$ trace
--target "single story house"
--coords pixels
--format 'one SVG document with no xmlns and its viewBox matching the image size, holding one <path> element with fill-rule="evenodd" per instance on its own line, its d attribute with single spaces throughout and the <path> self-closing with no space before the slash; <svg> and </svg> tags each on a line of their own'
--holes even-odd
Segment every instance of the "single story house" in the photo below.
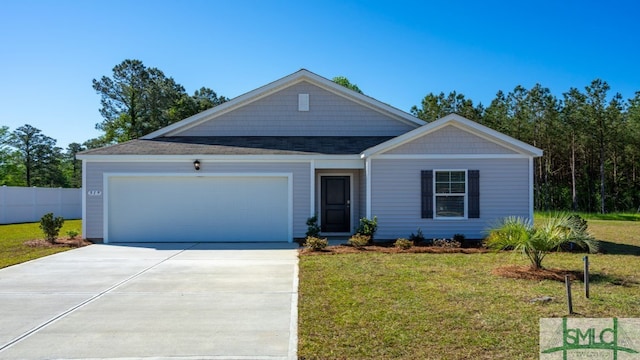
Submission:
<svg viewBox="0 0 640 360">
<path fill-rule="evenodd" d="M 305 237 L 307 218 L 317 215 L 323 236 L 347 236 L 353 233 L 360 219 L 378 217 L 377 240 L 406 237 L 420 229 L 427 238 L 449 238 L 458 232 L 469 238 L 482 238 L 487 227 L 500 218 L 511 215 L 533 218 L 533 159 L 542 155 L 541 150 L 455 114 L 428 123 L 384 103 L 346 88 L 309 71 L 303 69 L 215 107 L 132 141 L 86 151 L 77 156 L 83 161 L 83 233 L 86 238 L 109 242 L 288 242 Z"/>
</svg>

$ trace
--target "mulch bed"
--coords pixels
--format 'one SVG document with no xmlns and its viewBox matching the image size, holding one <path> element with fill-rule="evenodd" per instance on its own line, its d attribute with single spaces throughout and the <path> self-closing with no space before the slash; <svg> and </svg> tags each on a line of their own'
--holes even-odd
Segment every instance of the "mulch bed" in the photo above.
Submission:
<svg viewBox="0 0 640 360">
<path fill-rule="evenodd" d="M 564 282 L 566 277 L 564 276 L 569 275 L 571 281 L 583 279 L 584 275 L 583 271 L 575 271 L 563 269 L 548 268 L 536 269 L 529 266 L 508 265 L 496 268 L 492 270 L 492 274 L 503 277 L 510 278 L 532 280 L 542 281 L 543 280 L 548 280 Z"/>
<path fill-rule="evenodd" d="M 358 248 L 347 245 L 337 245 L 333 246 L 328 246 L 323 250 L 315 251 L 305 248 L 300 248 L 300 255 L 322 255 L 345 254 L 364 253 L 368 252 L 389 253 L 463 253 L 467 254 L 484 253 L 488 252 L 490 250 L 483 248 L 456 248 L 448 247 L 426 246 L 414 246 L 408 249 L 402 249 L 392 246 L 374 245 L 366 246 L 362 248 Z"/>
<path fill-rule="evenodd" d="M 39 248 L 67 247 L 81 247 L 93 244 L 86 240 L 79 238 L 74 239 L 62 238 L 57 238 L 54 244 L 52 244 L 44 239 L 29 240 L 24 242 L 25 245 L 30 247 Z"/>
</svg>

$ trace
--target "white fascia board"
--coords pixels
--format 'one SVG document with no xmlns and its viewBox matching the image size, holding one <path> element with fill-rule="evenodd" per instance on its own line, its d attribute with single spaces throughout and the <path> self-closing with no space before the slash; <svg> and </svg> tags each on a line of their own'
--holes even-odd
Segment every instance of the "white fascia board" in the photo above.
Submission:
<svg viewBox="0 0 640 360">
<path fill-rule="evenodd" d="M 315 168 L 320 169 L 365 169 L 365 162 L 361 159 L 343 159 L 321 160 L 314 160 Z"/>
<path fill-rule="evenodd" d="M 385 142 L 368 149 L 361 153 L 362 158 L 369 157 L 398 147 L 420 137 L 436 131 L 446 126 L 451 125 L 463 130 L 469 131 L 473 134 L 518 153 L 536 157 L 542 156 L 542 150 L 525 143 L 465 118 L 456 114 L 451 114 Z"/>
<path fill-rule="evenodd" d="M 526 158 L 524 159 L 533 158 L 529 155 L 523 154 L 380 154 L 371 156 L 368 158 L 379 159 L 396 159 L 400 160 L 405 159 L 415 160 L 422 159 L 521 159 Z"/>
<path fill-rule="evenodd" d="M 330 162 L 356 161 L 361 162 L 360 155 L 263 155 L 214 155 L 192 154 L 186 155 L 83 155 L 79 155 L 77 159 L 93 162 L 158 162 L 195 160 L 193 159 L 227 162 L 240 162 L 244 161 L 257 162 L 309 162 L 313 160 L 322 160 Z"/>
</svg>

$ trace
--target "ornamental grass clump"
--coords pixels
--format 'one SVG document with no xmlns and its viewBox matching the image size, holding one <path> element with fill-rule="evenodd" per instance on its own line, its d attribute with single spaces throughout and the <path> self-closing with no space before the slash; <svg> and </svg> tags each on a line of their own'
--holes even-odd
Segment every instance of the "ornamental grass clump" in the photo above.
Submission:
<svg viewBox="0 0 640 360">
<path fill-rule="evenodd" d="M 559 213 L 550 217 L 538 227 L 534 227 L 529 219 L 518 217 L 508 217 L 503 219 L 489 231 L 486 243 L 489 248 L 496 250 L 510 249 L 521 251 L 530 260 L 532 269 L 543 269 L 542 262 L 548 253 L 558 250 L 571 243 L 591 253 L 598 252 L 599 242 L 587 232 L 587 227 L 579 217 L 571 216 L 565 213 Z"/>
<path fill-rule="evenodd" d="M 403 249 L 403 250 L 410 249 L 414 245 L 413 241 L 409 240 L 405 238 L 400 238 L 395 241 L 394 245 L 396 248 Z"/>
<path fill-rule="evenodd" d="M 359 233 L 354 234 L 356 235 L 351 236 L 349 240 L 348 239 L 348 244 L 356 248 L 361 249 L 363 248 L 370 242 L 371 238 L 370 236 L 361 234 Z"/>
<path fill-rule="evenodd" d="M 446 248 L 460 248 L 461 246 L 461 242 L 451 239 L 444 238 L 442 239 L 433 239 L 432 244 L 432 246 Z"/>
<path fill-rule="evenodd" d="M 305 241 L 304 246 L 309 249 L 313 251 L 320 251 L 324 249 L 328 246 L 328 240 L 325 238 L 321 238 L 313 236 L 308 236 Z"/>
</svg>

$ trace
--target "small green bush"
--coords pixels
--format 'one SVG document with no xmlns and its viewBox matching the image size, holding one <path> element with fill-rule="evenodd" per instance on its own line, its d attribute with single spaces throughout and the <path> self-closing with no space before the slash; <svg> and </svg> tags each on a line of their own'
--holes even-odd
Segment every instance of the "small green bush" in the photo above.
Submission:
<svg viewBox="0 0 640 360">
<path fill-rule="evenodd" d="M 356 232 L 358 234 L 364 235 L 369 237 L 370 240 L 373 240 L 375 232 L 377 231 L 377 217 L 374 216 L 373 219 L 361 218 L 359 222 L 359 226 L 357 227 Z"/>
<path fill-rule="evenodd" d="M 53 244 L 56 240 L 61 229 L 64 223 L 63 217 L 54 217 L 54 213 L 47 213 L 41 218 L 40 223 L 40 228 L 43 232 L 47 240 L 48 241 Z"/>
<path fill-rule="evenodd" d="M 77 230 L 68 230 L 66 233 L 69 238 L 73 240 L 77 235 L 78 237 L 79 233 Z"/>
<path fill-rule="evenodd" d="M 425 242 L 426 242 L 426 238 L 425 238 L 421 229 L 422 228 L 418 228 L 416 234 L 412 233 L 411 234 L 409 237 L 409 240 L 413 242 L 415 244 L 419 244 Z"/>
<path fill-rule="evenodd" d="M 433 239 L 433 246 L 447 248 L 459 248 L 461 247 L 461 243 L 452 239 L 448 239 L 444 238 L 442 239 Z"/>
<path fill-rule="evenodd" d="M 309 249 L 313 251 L 319 251 L 327 247 L 328 245 L 328 240 L 325 238 L 321 238 L 312 236 L 308 236 L 305 241 L 304 246 Z"/>
<path fill-rule="evenodd" d="M 370 236 L 358 233 L 354 234 L 356 235 L 351 236 L 349 240 L 348 239 L 348 244 L 352 246 L 360 249 L 367 245 L 370 242 L 371 238 Z"/>
<path fill-rule="evenodd" d="M 453 241 L 458 241 L 456 242 L 462 243 L 464 242 L 466 238 L 464 234 L 458 233 L 457 233 L 453 235 Z"/>
<path fill-rule="evenodd" d="M 306 234 L 307 237 L 318 237 L 321 229 L 320 228 L 317 221 L 317 215 L 308 218 L 306 222 L 306 224 L 308 227 Z"/>
<path fill-rule="evenodd" d="M 405 249 L 405 250 L 410 248 L 414 245 L 413 241 L 403 238 L 399 238 L 395 241 L 394 246 L 401 249 Z"/>
</svg>

